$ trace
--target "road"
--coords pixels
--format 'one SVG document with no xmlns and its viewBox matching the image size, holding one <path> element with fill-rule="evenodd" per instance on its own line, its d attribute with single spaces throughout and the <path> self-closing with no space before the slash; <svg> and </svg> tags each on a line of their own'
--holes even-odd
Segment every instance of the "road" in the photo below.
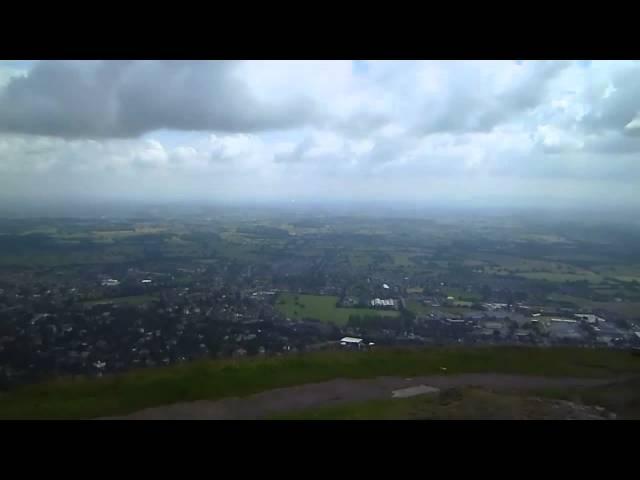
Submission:
<svg viewBox="0 0 640 480">
<path fill-rule="evenodd" d="M 378 399 L 391 398 L 393 390 L 424 385 L 441 389 L 456 387 L 475 386 L 497 390 L 532 390 L 546 388 L 593 387 L 613 383 L 620 380 L 604 379 L 570 378 L 559 378 L 496 374 L 437 375 L 408 378 L 392 377 L 380 377 L 372 379 L 338 379 L 325 382 L 275 389 L 240 398 L 232 397 L 214 401 L 196 401 L 150 408 L 122 416 L 101 418 L 105 419 L 122 419 L 143 420 L 148 419 L 185 420 L 259 419 L 271 415 L 296 410 Z"/>
</svg>

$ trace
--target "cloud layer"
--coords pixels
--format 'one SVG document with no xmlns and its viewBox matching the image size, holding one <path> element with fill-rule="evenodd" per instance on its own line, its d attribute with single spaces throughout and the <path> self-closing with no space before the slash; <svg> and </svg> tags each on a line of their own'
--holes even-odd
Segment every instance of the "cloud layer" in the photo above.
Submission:
<svg viewBox="0 0 640 480">
<path fill-rule="evenodd" d="M 133 137 L 159 129 L 237 131 L 256 131 L 290 127 L 308 122 L 314 115 L 313 100 L 308 98 L 290 98 L 277 103 L 257 100 L 251 93 L 243 80 L 236 75 L 237 62 L 165 61 L 46 61 L 36 65 L 28 76 L 12 79 L 0 98 L 0 129 L 7 131 L 72 138 L 93 137 Z"/>
<path fill-rule="evenodd" d="M 425 203 L 472 202 L 488 198 L 495 202 L 600 203 L 639 205 L 634 189 L 640 182 L 640 62 L 481 61 L 451 62 L 248 61 L 244 62 L 164 61 L 43 61 L 22 69 L 0 63 L 0 190 L 7 195 L 127 196 L 154 199 L 177 197 L 204 199 L 380 199 Z"/>
</svg>

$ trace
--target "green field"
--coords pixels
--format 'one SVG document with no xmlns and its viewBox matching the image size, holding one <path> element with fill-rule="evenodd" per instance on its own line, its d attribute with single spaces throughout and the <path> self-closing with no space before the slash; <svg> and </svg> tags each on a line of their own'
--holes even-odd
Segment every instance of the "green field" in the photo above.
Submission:
<svg viewBox="0 0 640 480">
<path fill-rule="evenodd" d="M 432 312 L 433 308 L 425 305 L 421 302 L 411 300 L 407 302 L 407 308 L 411 311 L 417 315 L 427 314 Z"/>
<path fill-rule="evenodd" d="M 139 305 L 153 301 L 157 301 L 159 297 L 151 295 L 138 295 L 136 296 L 130 296 L 109 298 L 94 300 L 84 301 L 83 304 L 89 306 L 93 305 L 110 304 L 124 304 Z"/>
<path fill-rule="evenodd" d="M 364 252 L 349 253 L 349 258 L 350 264 L 354 267 L 366 267 L 373 263 L 373 259 L 368 253 Z"/>
<path fill-rule="evenodd" d="M 388 311 L 357 308 L 337 308 L 336 304 L 339 298 L 334 296 L 281 293 L 276 300 L 276 308 L 285 315 L 291 318 L 301 319 L 302 318 L 311 318 L 340 325 L 344 325 L 348 322 L 349 316 L 356 315 L 399 316 L 399 312 L 395 311 Z"/>
<path fill-rule="evenodd" d="M 608 277 L 627 282 L 636 281 L 640 282 L 640 265 L 636 264 L 631 264 L 629 265 L 606 265 L 594 268 L 598 273 L 604 277 Z"/>
<path fill-rule="evenodd" d="M 533 280 L 546 280 L 552 282 L 572 282 L 585 280 L 591 283 L 600 283 L 604 279 L 599 275 L 592 272 L 583 272 L 578 274 L 551 272 L 520 272 L 515 275 Z"/>
<path fill-rule="evenodd" d="M 52 382 L 22 387 L 0 395 L 0 419 L 21 418 L 87 418 L 128 413 L 149 407 L 180 402 L 248 395 L 270 389 L 341 378 L 371 378 L 379 376 L 415 376 L 441 373 L 441 367 L 447 367 L 447 374 L 475 372 L 515 373 L 551 376 L 605 377 L 640 372 L 640 360 L 627 352 L 604 349 L 491 347 L 487 348 L 450 347 L 425 349 L 381 349 L 371 352 L 327 352 L 257 359 L 199 361 L 162 368 L 146 369 L 98 379 L 62 379 Z"/>
<path fill-rule="evenodd" d="M 355 250 L 348 254 L 349 261 L 352 266 L 361 268 L 376 265 L 383 265 L 387 267 L 411 267 L 415 265 L 409 258 L 415 254 L 410 252 L 406 252 L 380 249 L 381 250 Z M 386 256 L 384 261 L 378 261 L 374 258 L 381 255 Z"/>
<path fill-rule="evenodd" d="M 106 251 L 87 253 L 81 252 L 54 254 L 28 253 L 17 253 L 9 255 L 0 255 L 0 266 L 39 267 L 52 267 L 106 263 L 122 263 L 133 259 L 137 259 L 137 255 L 114 251 Z"/>
<path fill-rule="evenodd" d="M 468 301 L 464 301 L 454 300 L 456 301 L 452 301 L 451 304 L 454 307 L 459 307 L 468 308 L 472 306 L 473 304 L 473 302 Z"/>
<path fill-rule="evenodd" d="M 446 296 L 453 296 L 455 299 L 455 301 L 462 302 L 472 302 L 481 300 L 481 295 L 477 293 L 464 291 L 465 290 L 448 288 L 446 291 Z"/>
<path fill-rule="evenodd" d="M 603 281 L 603 276 L 593 271 L 560 262 L 550 260 L 532 259 L 493 254 L 486 254 L 482 256 L 485 265 L 483 268 L 485 273 L 499 275 L 514 275 L 533 280 L 546 280 L 552 282 L 580 281 L 584 280 L 594 283 L 599 283 Z"/>
<path fill-rule="evenodd" d="M 569 241 L 564 237 L 553 234 L 535 234 L 532 233 L 528 234 L 519 235 L 519 239 L 530 241 L 542 243 L 569 243 Z"/>
<path fill-rule="evenodd" d="M 410 255 L 411 254 L 403 253 L 393 253 L 392 256 L 394 265 L 397 266 L 407 267 L 413 265 L 413 262 L 409 259 Z"/>
<path fill-rule="evenodd" d="M 585 298 L 573 296 L 557 294 L 552 294 L 547 298 L 552 301 L 569 302 L 576 305 L 580 308 L 589 309 L 600 309 L 618 313 L 632 319 L 640 318 L 640 302 L 598 302 Z"/>
</svg>

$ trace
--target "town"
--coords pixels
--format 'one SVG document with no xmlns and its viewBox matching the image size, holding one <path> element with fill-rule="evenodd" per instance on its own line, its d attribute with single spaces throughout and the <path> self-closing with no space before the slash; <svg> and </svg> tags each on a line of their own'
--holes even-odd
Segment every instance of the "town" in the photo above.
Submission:
<svg viewBox="0 0 640 480">
<path fill-rule="evenodd" d="M 87 242 L 68 247 L 69 233 L 36 236 L 12 231 L 0 237 L 5 253 L 0 281 L 0 384 L 3 389 L 52 377 L 80 375 L 98 376 L 140 368 L 158 367 L 205 358 L 284 355 L 324 349 L 355 349 L 364 351 L 388 346 L 509 345 L 631 348 L 640 346 L 640 314 L 637 310 L 638 282 L 570 264 L 555 265 L 556 272 L 544 272 L 543 260 L 521 259 L 534 274 L 514 268 L 503 274 L 496 253 L 478 253 L 468 244 L 461 253 L 432 250 L 421 251 L 395 232 L 380 239 L 369 235 L 370 250 L 335 250 L 363 237 L 359 232 L 346 232 L 343 222 L 329 219 L 311 226 L 293 222 L 292 232 L 271 226 L 215 225 L 208 234 L 192 225 L 174 224 L 150 227 L 95 224 L 60 227 Z M 31 246 L 58 254 L 57 265 L 41 265 Z M 128 249 L 129 258 L 105 258 L 115 247 Z M 594 285 L 583 280 L 594 272 L 600 272 L 603 281 Z M 100 261 L 78 262 L 79 253 L 100 256 Z M 32 263 L 19 265 L 16 260 L 24 253 Z M 176 246 L 190 253 L 181 257 L 174 254 Z M 250 239 L 252 250 L 237 251 Z M 66 254 L 76 255 L 66 264 Z M 547 273 L 550 279 L 535 278 Z"/>
</svg>

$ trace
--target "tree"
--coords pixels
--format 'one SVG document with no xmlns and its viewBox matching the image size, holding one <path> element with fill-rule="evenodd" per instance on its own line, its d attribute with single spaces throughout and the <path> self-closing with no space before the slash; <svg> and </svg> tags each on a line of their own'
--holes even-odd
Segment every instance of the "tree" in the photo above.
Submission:
<svg viewBox="0 0 640 480">
<path fill-rule="evenodd" d="M 491 298 L 492 294 L 492 289 L 487 285 L 483 285 L 483 286 L 481 290 L 482 299 L 485 301 L 489 300 Z"/>
<path fill-rule="evenodd" d="M 619 328 L 624 329 L 626 330 L 631 329 L 632 325 L 627 320 L 623 319 L 616 319 L 614 322 Z"/>
</svg>

